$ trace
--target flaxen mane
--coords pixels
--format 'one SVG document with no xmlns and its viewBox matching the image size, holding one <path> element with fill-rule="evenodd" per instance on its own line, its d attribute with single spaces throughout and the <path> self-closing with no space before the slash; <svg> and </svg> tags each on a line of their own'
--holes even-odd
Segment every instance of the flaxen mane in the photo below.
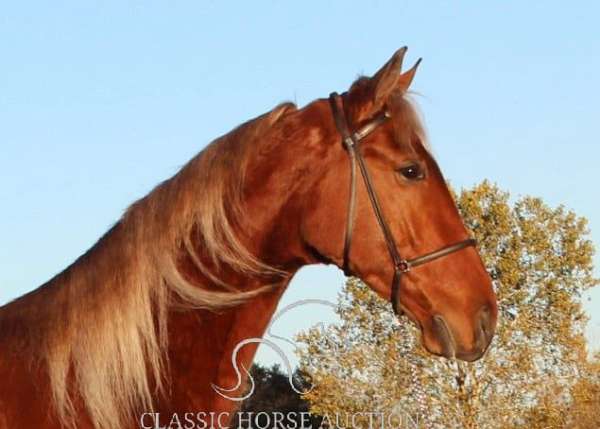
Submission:
<svg viewBox="0 0 600 429">
<path fill-rule="evenodd" d="M 248 158 L 264 133 L 290 109 L 296 109 L 292 104 L 285 104 L 264 115 L 243 125 L 215 141 L 193 159 L 175 176 L 156 187 L 151 193 L 131 206 L 117 224 L 92 248 L 68 268 L 39 289 L 0 309 L 0 325 L 10 327 L 4 334 L 19 340 L 18 347 L 26 348 L 45 362 L 48 371 L 53 399 L 59 416 L 64 423 L 73 425 L 74 407 L 70 392 L 77 393 L 97 429 L 118 429 L 138 408 L 153 409 L 149 380 L 155 380 L 159 391 L 163 388 L 167 339 L 166 326 L 168 308 L 173 302 L 197 308 L 215 309 L 237 304 L 261 292 L 264 288 L 248 292 L 234 290 L 212 274 L 202 263 L 191 245 L 191 233 L 196 234 L 213 267 L 224 264 L 233 269 L 250 274 L 277 274 L 277 270 L 258 261 L 240 243 L 234 234 L 231 222 L 239 211 L 241 187 Z M 185 248 L 191 259 L 208 279 L 223 286 L 223 290 L 208 290 L 185 279 L 176 267 L 177 258 Z"/>
<path fill-rule="evenodd" d="M 97 429 L 117 429 L 139 409 L 152 410 L 150 379 L 154 381 L 158 392 L 162 391 L 167 363 L 164 356 L 167 344 L 167 311 L 175 303 L 195 308 L 214 309 L 235 305 L 262 292 L 268 287 L 242 292 L 229 285 L 213 274 L 214 268 L 224 264 L 232 269 L 252 275 L 277 275 L 282 273 L 258 260 L 243 247 L 234 233 L 232 222 L 241 214 L 241 191 L 247 162 L 260 144 L 261 138 L 285 113 L 296 108 L 291 104 L 285 104 L 264 115 L 246 123 L 215 141 L 183 167 L 178 174 L 158 186 L 148 195 L 132 205 L 117 224 L 92 248 L 69 267 L 40 288 L 0 309 L 1 335 L 11 337 L 10 344 L 40 358 L 47 368 L 54 404 L 61 420 L 67 425 L 73 425 L 74 407 L 71 393 L 78 396 Z M 426 142 L 424 130 L 412 102 L 400 95 L 390 106 L 397 132 L 412 129 Z M 221 290 L 190 283 L 177 269 L 177 259 L 183 251 L 213 285 L 221 286 Z M 192 245 L 192 234 L 196 235 L 194 242 L 199 242 L 212 270 L 203 263 Z M 397 140 L 410 138 L 398 133 Z"/>
</svg>

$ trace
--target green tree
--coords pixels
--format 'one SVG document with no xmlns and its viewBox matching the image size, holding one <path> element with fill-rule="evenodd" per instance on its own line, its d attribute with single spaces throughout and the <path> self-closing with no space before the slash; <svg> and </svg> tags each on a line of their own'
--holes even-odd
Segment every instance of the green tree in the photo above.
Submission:
<svg viewBox="0 0 600 429">
<path fill-rule="evenodd" d="M 577 401 L 576 388 L 589 369 L 584 331 L 587 320 L 581 305 L 581 293 L 599 282 L 593 277 L 593 251 L 586 220 L 561 207 L 549 208 L 540 198 L 522 197 L 513 202 L 508 194 L 486 181 L 470 189 L 461 191 L 455 198 L 467 226 L 478 241 L 481 254 L 494 283 L 499 302 L 499 323 L 492 347 L 481 360 L 473 364 L 430 357 L 421 347 L 414 327 L 406 321 L 396 322 L 389 305 L 379 298 L 357 279 L 349 279 L 340 297 L 338 311 L 341 322 L 323 329 L 314 328 L 298 337 L 305 347 L 301 353 L 301 366 L 312 378 L 316 386 L 306 397 L 314 413 L 322 415 L 340 412 L 356 413 L 366 410 L 402 413 L 416 426 L 443 428 L 500 428 L 533 427 L 532 417 L 539 419 L 552 413 L 538 413 L 550 397 L 558 416 L 548 419 L 546 427 L 566 427 L 574 417 L 561 411 Z"/>
<path fill-rule="evenodd" d="M 266 367 L 255 363 L 250 370 L 250 374 L 254 383 L 254 392 L 241 405 L 230 427 L 242 429 L 258 428 L 265 429 L 281 429 L 281 424 L 277 423 L 277 414 L 286 416 L 285 425 L 300 428 L 304 420 L 300 414 L 309 412 L 309 404 L 297 391 L 302 392 L 310 389 L 311 383 L 303 373 L 297 369 L 291 377 L 297 392 L 291 387 L 288 375 L 277 365 Z M 316 416 L 309 416 L 311 427 L 317 428 L 320 424 L 320 418 Z M 240 419 L 240 412 L 245 417 Z"/>
</svg>

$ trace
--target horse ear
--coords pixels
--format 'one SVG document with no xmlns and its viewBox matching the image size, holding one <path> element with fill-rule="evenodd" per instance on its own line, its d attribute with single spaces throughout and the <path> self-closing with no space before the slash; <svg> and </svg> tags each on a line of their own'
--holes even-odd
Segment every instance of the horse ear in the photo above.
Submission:
<svg viewBox="0 0 600 429">
<path fill-rule="evenodd" d="M 408 47 L 405 46 L 396 51 L 388 62 L 372 77 L 373 99 L 375 109 L 378 110 L 387 100 L 390 95 L 397 87 L 398 82 L 402 75 L 400 73 L 404 55 Z"/>
<path fill-rule="evenodd" d="M 397 88 L 401 90 L 402 92 L 406 92 L 410 86 L 415 75 L 416 71 L 418 67 L 421 62 L 422 58 L 419 58 L 413 67 L 407 71 L 401 74 L 397 82 Z"/>
</svg>

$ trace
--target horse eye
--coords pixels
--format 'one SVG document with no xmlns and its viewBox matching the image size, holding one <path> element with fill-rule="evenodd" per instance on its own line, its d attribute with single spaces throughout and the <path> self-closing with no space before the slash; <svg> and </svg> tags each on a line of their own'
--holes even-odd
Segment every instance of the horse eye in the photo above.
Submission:
<svg viewBox="0 0 600 429">
<path fill-rule="evenodd" d="M 414 163 L 400 168 L 398 170 L 403 177 L 409 180 L 419 180 L 425 178 L 422 170 L 418 164 Z"/>
</svg>

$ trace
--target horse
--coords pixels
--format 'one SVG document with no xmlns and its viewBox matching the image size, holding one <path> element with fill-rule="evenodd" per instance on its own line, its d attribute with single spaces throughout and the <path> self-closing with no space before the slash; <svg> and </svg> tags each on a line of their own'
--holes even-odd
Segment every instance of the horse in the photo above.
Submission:
<svg viewBox="0 0 600 429">
<path fill-rule="evenodd" d="M 163 427 L 175 416 L 194 411 L 196 416 L 216 418 L 223 428 L 236 404 L 216 392 L 213 386 L 234 386 L 237 381 L 230 359 L 235 346 L 246 338 L 261 337 L 293 275 L 308 264 L 332 264 L 357 277 L 420 328 L 423 347 L 434 355 L 472 361 L 481 357 L 493 338 L 497 317 L 497 304 L 492 282 L 460 216 L 444 178 L 430 150 L 423 125 L 409 89 L 420 61 L 407 71 L 401 69 L 406 47 L 397 51 L 372 77 L 360 77 L 343 94 L 315 100 L 302 108 L 285 102 L 214 140 L 177 173 L 130 206 L 115 225 L 71 265 L 37 289 L 0 307 L 0 428 L 82 428 L 99 429 Z M 240 365 L 250 367 L 257 345 L 250 344 L 236 354 Z"/>
</svg>

